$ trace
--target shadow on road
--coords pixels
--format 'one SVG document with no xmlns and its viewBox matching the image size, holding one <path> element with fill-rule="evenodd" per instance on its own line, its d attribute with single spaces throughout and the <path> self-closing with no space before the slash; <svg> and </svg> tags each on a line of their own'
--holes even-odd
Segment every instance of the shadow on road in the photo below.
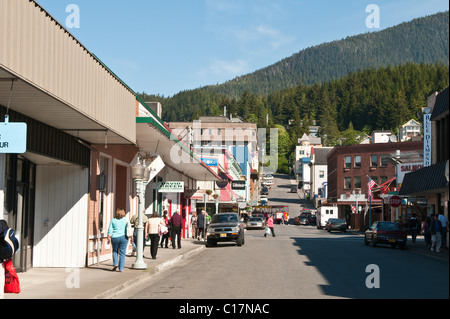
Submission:
<svg viewBox="0 0 450 319">
<path fill-rule="evenodd" d="M 294 246 L 298 247 L 298 253 L 308 258 L 306 265 L 316 268 L 328 283 L 319 286 L 325 295 L 343 298 L 368 299 L 397 299 L 401 298 L 412 299 L 448 299 L 449 295 L 448 285 L 443 285 L 442 282 L 448 282 L 448 264 L 431 259 L 423 258 L 416 254 L 412 254 L 407 250 L 401 250 L 397 248 L 383 247 L 365 247 L 363 237 L 353 234 L 336 232 L 313 238 L 307 237 L 291 237 Z M 365 283 L 371 272 L 366 272 L 367 266 L 374 264 L 379 267 L 380 288 L 368 288 Z M 432 288 L 440 286 L 439 289 Z"/>
</svg>

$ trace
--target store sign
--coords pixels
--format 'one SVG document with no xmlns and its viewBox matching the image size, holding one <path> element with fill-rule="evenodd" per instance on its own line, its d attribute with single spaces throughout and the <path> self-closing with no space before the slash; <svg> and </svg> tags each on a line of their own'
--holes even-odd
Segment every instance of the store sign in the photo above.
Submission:
<svg viewBox="0 0 450 319">
<path fill-rule="evenodd" d="M 234 190 L 245 190 L 246 188 L 245 189 L 246 182 L 244 181 L 232 181 L 231 184 L 231 188 Z"/>
<path fill-rule="evenodd" d="M 0 153 L 21 154 L 26 152 L 27 144 L 27 124 L 17 122 L 13 123 L 9 122 L 8 116 L 5 116 L 5 122 L 0 123 Z"/>
<path fill-rule="evenodd" d="M 203 158 L 202 156 L 201 160 L 208 166 L 214 166 L 212 167 L 218 166 L 218 160 L 215 158 Z"/>
<path fill-rule="evenodd" d="M 163 193 L 180 193 L 184 192 L 184 182 L 176 181 L 167 181 L 165 182 L 161 182 L 157 183 L 158 192 Z"/>
<path fill-rule="evenodd" d="M 396 179 L 397 187 L 401 187 L 402 183 L 403 183 L 404 177 L 406 174 L 420 169 L 424 167 L 423 162 L 416 162 L 414 163 L 408 163 L 398 164 L 396 170 L 397 174 Z"/>
</svg>

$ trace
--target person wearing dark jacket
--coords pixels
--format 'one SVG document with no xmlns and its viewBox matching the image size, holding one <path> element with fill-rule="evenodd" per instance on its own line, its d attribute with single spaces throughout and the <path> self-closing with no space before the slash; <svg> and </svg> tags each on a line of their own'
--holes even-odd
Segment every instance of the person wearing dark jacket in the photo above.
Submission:
<svg viewBox="0 0 450 319">
<path fill-rule="evenodd" d="M 200 240 L 200 234 L 201 234 L 203 241 L 205 238 L 205 229 L 206 219 L 205 212 L 203 209 L 197 218 L 198 237 L 197 240 Z"/>
<path fill-rule="evenodd" d="M 430 229 L 432 242 L 431 247 L 431 251 L 434 251 L 434 247 L 436 247 L 436 252 L 440 252 L 442 239 L 441 233 L 442 231 L 442 225 L 438 218 L 439 217 L 435 214 L 432 215 L 432 220 L 430 225 Z"/>
<path fill-rule="evenodd" d="M 170 220 L 170 222 L 172 234 L 171 233 L 172 245 L 173 249 L 175 249 L 175 240 L 177 240 L 177 243 L 178 249 L 181 249 L 181 232 L 183 225 L 183 219 L 181 215 L 176 211 L 175 212 Z"/>
</svg>

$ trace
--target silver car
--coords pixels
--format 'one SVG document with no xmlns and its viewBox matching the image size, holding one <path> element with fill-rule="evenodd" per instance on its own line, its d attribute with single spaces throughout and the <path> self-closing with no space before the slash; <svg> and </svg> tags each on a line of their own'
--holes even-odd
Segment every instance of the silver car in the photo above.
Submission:
<svg viewBox="0 0 450 319">
<path fill-rule="evenodd" d="M 263 218 L 259 217 L 252 217 L 247 220 L 247 229 L 263 229 L 265 224 Z"/>
</svg>

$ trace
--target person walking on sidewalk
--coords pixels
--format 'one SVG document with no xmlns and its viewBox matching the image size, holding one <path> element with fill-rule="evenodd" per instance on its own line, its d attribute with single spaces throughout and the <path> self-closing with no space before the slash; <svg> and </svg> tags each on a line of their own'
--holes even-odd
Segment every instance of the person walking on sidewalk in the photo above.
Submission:
<svg viewBox="0 0 450 319">
<path fill-rule="evenodd" d="M 156 211 L 152 215 L 148 220 L 145 231 L 146 235 L 146 239 L 148 236 L 150 239 L 150 251 L 152 259 L 156 259 L 158 248 L 160 236 L 160 232 L 161 226 L 165 226 L 165 222 L 163 218 L 162 219 Z"/>
<path fill-rule="evenodd" d="M 168 248 L 168 242 L 170 235 L 170 228 L 169 231 L 164 234 L 162 234 L 161 238 L 161 242 L 160 243 L 162 249 L 165 243 L 165 248 Z M 163 218 L 165 226 L 168 228 L 169 228 L 169 221 L 168 214 L 167 210 L 164 210 L 162 219 Z"/>
<path fill-rule="evenodd" d="M 110 223 L 108 230 L 108 243 L 112 243 L 113 262 L 113 266 L 112 270 L 115 271 L 118 267 L 120 272 L 124 271 L 126 249 L 128 244 L 128 240 L 126 236 L 126 230 L 128 222 L 125 211 L 124 209 L 118 208 L 116 211 L 115 217 L 113 219 Z"/>
<path fill-rule="evenodd" d="M 414 243 L 416 242 L 416 238 L 418 234 L 419 230 L 419 222 L 416 217 L 416 214 L 414 213 L 413 212 L 412 216 L 409 221 L 409 226 L 411 233 L 412 239 L 412 243 Z"/>
<path fill-rule="evenodd" d="M 197 227 L 198 229 L 197 240 L 200 240 L 200 236 L 202 236 L 203 241 L 205 238 L 205 229 L 206 221 L 205 212 L 203 209 L 199 215 L 198 214 L 197 221 Z"/>
<path fill-rule="evenodd" d="M 448 225 L 448 220 L 444 213 L 442 209 L 439 214 L 438 218 L 441 223 L 442 227 L 441 234 L 442 239 L 441 240 L 441 245 L 442 249 L 448 249 L 447 244 L 447 239 Z"/>
<path fill-rule="evenodd" d="M 192 239 L 197 238 L 198 234 L 197 221 L 197 215 L 195 211 L 194 211 L 192 216 L 190 224 L 191 224 L 192 234 Z"/>
<path fill-rule="evenodd" d="M 422 223 L 422 234 L 423 234 L 427 250 L 431 248 L 431 238 L 430 225 L 431 221 L 429 217 L 425 217 L 425 218 Z"/>
<path fill-rule="evenodd" d="M 271 230 L 272 234 L 273 237 L 277 237 L 275 236 L 274 227 L 274 221 L 272 215 L 269 215 L 267 222 L 267 227 Z M 267 234 L 267 233 L 265 233 L 264 235 L 266 238 Z"/>
<path fill-rule="evenodd" d="M 136 255 L 137 243 L 137 227 L 139 222 L 138 213 L 135 213 L 132 217 L 130 221 L 130 223 L 133 228 L 133 239 L 132 244 L 133 250 L 133 254 Z M 143 222 L 144 230 L 148 219 L 147 217 L 144 213 L 143 215 Z M 142 246 L 144 251 L 145 247 L 145 239 L 142 240 L 144 241 Z"/>
<path fill-rule="evenodd" d="M 431 251 L 434 251 L 434 247 L 436 247 L 436 252 L 440 252 L 442 235 L 441 234 L 442 229 L 442 225 L 438 218 L 437 214 L 433 214 L 431 223 L 430 228 L 432 244 L 431 245 Z"/>
<path fill-rule="evenodd" d="M 170 218 L 170 223 L 172 231 L 172 236 L 171 234 L 172 242 L 172 248 L 175 249 L 175 242 L 177 239 L 177 243 L 178 249 L 181 249 L 181 232 L 183 225 L 183 219 L 180 214 L 176 210 L 175 212 L 171 219 Z"/>
</svg>

